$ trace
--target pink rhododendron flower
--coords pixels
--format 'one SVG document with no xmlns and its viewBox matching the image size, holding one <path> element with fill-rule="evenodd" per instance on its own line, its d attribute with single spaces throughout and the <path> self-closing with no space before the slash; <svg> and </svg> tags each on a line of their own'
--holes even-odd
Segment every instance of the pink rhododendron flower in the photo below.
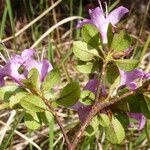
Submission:
<svg viewBox="0 0 150 150">
<path fill-rule="evenodd" d="M 110 22 L 115 28 L 115 26 L 120 20 L 124 15 L 125 14 L 128 12 L 128 9 L 122 6 L 121 6 L 117 8 L 108 14 L 107 13 L 105 14 L 102 8 L 103 7 L 98 7 L 94 9 L 90 9 L 89 12 L 91 19 L 86 19 L 82 21 L 79 22 L 77 26 L 77 28 L 81 28 L 84 24 L 91 24 L 97 27 L 100 32 L 102 39 L 103 43 L 106 44 L 107 44 L 108 40 L 107 42 L 107 32 L 109 24 Z"/>
<path fill-rule="evenodd" d="M 121 80 L 120 87 L 123 86 L 128 86 L 131 88 L 129 89 L 135 90 L 137 87 L 135 80 L 141 78 L 146 79 L 150 78 L 150 73 L 145 73 L 141 70 L 139 69 L 135 69 L 129 72 L 124 71 L 120 70 Z"/>
<path fill-rule="evenodd" d="M 48 72 L 53 68 L 51 64 L 47 61 L 49 60 L 44 60 L 40 62 L 39 62 L 34 59 L 35 53 L 35 51 L 31 49 L 26 49 L 20 54 L 22 55 L 16 55 L 12 57 L 8 60 L 4 66 L 1 66 L 0 71 L 0 86 L 4 86 L 5 83 L 4 78 L 6 76 L 13 80 L 19 84 L 21 84 L 20 80 L 23 79 L 25 79 L 27 77 L 28 73 L 32 68 L 36 68 L 39 71 L 40 75 L 40 79 L 42 82 Z"/>
<path fill-rule="evenodd" d="M 75 105 L 71 107 L 73 109 L 77 111 L 79 116 L 79 119 L 82 121 L 80 122 L 84 122 L 84 121 L 89 113 L 92 107 L 93 106 L 87 105 L 87 106 L 78 101 Z M 95 95 L 96 93 L 97 87 L 99 83 L 99 81 L 95 79 L 91 80 L 90 79 L 86 85 L 83 90 L 88 90 L 94 93 Z M 104 96 L 106 95 L 106 91 L 104 87 L 102 87 L 102 95 Z"/>
<path fill-rule="evenodd" d="M 133 113 L 129 112 L 127 113 L 128 117 L 135 119 L 139 122 L 138 125 L 138 130 L 140 130 L 144 128 L 146 121 L 146 117 L 140 113 Z M 129 128 L 130 126 L 131 128 L 135 126 L 133 124 L 129 124 Z"/>
<path fill-rule="evenodd" d="M 150 73 L 145 73 L 141 70 L 139 69 L 135 69 L 129 72 L 121 71 L 120 72 L 121 78 L 121 82 L 119 86 L 128 86 L 132 89 L 130 90 L 135 90 L 136 87 L 137 89 L 137 87 L 134 81 L 139 78 L 141 78 L 145 79 L 150 78 Z M 78 112 L 79 118 L 81 121 L 82 123 L 85 120 L 90 111 L 92 106 L 86 106 L 80 102 L 77 102 L 74 106 L 70 107 L 76 110 Z M 143 128 L 145 124 L 146 120 L 146 119 L 144 115 L 140 113 L 136 113 L 128 112 L 127 115 L 132 118 L 136 119 L 139 123 L 138 123 L 139 125 L 138 130 L 144 129 Z M 90 79 L 84 88 L 84 90 L 87 90 L 91 91 L 96 94 L 96 91 L 99 81 L 95 79 L 91 80 Z M 106 95 L 106 90 L 103 90 L 102 93 L 104 95 Z"/>
</svg>

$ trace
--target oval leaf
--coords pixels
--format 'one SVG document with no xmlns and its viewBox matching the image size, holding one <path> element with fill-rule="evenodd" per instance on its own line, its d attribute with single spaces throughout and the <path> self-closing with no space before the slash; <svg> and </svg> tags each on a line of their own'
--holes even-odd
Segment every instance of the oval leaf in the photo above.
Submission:
<svg viewBox="0 0 150 150">
<path fill-rule="evenodd" d="M 20 100 L 28 94 L 27 92 L 18 92 L 20 93 L 16 93 L 16 94 L 11 96 L 10 98 L 10 102 L 9 103 L 11 108 L 12 108 L 16 105 L 19 104 Z"/>
<path fill-rule="evenodd" d="M 80 96 L 80 87 L 78 83 L 77 82 L 74 82 L 70 83 L 65 87 L 64 88 L 60 94 L 60 99 L 59 97 L 56 101 L 57 104 L 62 105 L 67 107 L 70 106 L 74 105 L 78 100 Z"/>
<path fill-rule="evenodd" d="M 77 70 L 82 73 L 92 73 L 93 72 L 99 67 L 99 63 L 97 62 L 89 62 L 79 61 L 77 65 Z"/>
<path fill-rule="evenodd" d="M 84 41 L 90 45 L 95 48 L 97 48 L 99 43 L 100 37 L 99 32 L 96 27 L 90 24 L 87 24 L 83 26 L 81 32 L 82 36 Z"/>
<path fill-rule="evenodd" d="M 29 112 L 31 113 L 25 113 L 24 120 L 24 122 L 27 127 L 28 128 L 32 130 L 36 130 L 37 129 L 41 126 L 40 121 L 36 113 L 32 112 L 33 113 Z"/>
<path fill-rule="evenodd" d="M 119 34 L 115 34 L 113 38 L 113 40 L 111 44 L 111 48 L 112 48 L 117 51 L 123 51 L 127 50 L 130 46 L 132 42 L 132 40 L 130 36 L 124 31 L 121 31 Z"/>
<path fill-rule="evenodd" d="M 107 141 L 108 139 L 111 143 L 115 144 L 119 144 L 123 141 L 125 137 L 125 133 L 124 129 L 122 125 L 118 120 L 117 118 L 113 117 L 112 118 L 111 123 L 109 127 L 106 127 L 106 135 Z"/>
<path fill-rule="evenodd" d="M 73 51 L 76 57 L 83 61 L 90 61 L 95 57 L 99 57 L 98 51 L 86 43 L 84 42 L 79 41 L 75 41 L 73 44 Z"/>
<path fill-rule="evenodd" d="M 106 114 L 100 113 L 98 116 L 99 121 L 100 125 L 104 127 L 108 127 L 110 124 L 110 120 L 108 116 Z"/>
<path fill-rule="evenodd" d="M 27 110 L 37 112 L 41 112 L 46 109 L 46 105 L 45 104 L 41 98 L 35 95 L 29 94 L 27 96 L 23 97 L 20 101 L 21 106 Z"/>
<path fill-rule="evenodd" d="M 58 84 L 60 83 L 61 79 L 60 71 L 56 68 L 54 69 L 47 74 L 45 78 L 43 83 L 42 84 L 42 90 L 44 90 L 48 91 Z"/>
<path fill-rule="evenodd" d="M 122 60 L 115 60 L 115 62 L 119 69 L 120 68 L 122 70 L 127 71 L 131 71 L 137 67 L 139 63 L 139 61 L 138 60 L 124 59 Z"/>
<path fill-rule="evenodd" d="M 25 91 L 25 90 L 17 86 L 12 85 L 8 85 L 8 86 L 1 87 L 0 90 L 0 99 L 5 101 L 8 102 L 10 97 L 16 93 L 18 92 Z"/>
</svg>

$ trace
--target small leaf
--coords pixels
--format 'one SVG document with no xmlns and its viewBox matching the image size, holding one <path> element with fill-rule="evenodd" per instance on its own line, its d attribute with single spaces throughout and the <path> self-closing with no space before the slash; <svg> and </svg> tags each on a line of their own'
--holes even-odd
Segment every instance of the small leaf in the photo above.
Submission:
<svg viewBox="0 0 150 150">
<path fill-rule="evenodd" d="M 53 114 L 51 112 L 47 111 L 43 112 L 38 112 L 37 114 L 41 121 L 42 122 L 46 124 L 47 126 L 50 122 L 51 124 L 51 122 L 53 118 Z"/>
<path fill-rule="evenodd" d="M 113 38 L 112 45 L 111 43 L 111 48 L 112 48 L 117 51 L 124 51 L 128 49 L 131 45 L 132 41 L 131 37 L 124 31 L 122 30 L 119 34 L 115 34 Z"/>
<path fill-rule="evenodd" d="M 97 48 L 100 40 L 100 36 L 99 32 L 96 27 L 90 24 L 87 24 L 83 26 L 81 32 L 83 39 L 85 42 L 95 48 Z"/>
<path fill-rule="evenodd" d="M 112 27 L 111 23 L 109 23 L 107 34 L 108 44 L 109 49 L 110 48 L 113 40 L 113 36 Z"/>
<path fill-rule="evenodd" d="M 76 82 L 72 82 L 68 84 L 67 83 L 67 87 L 66 85 L 60 94 L 60 97 L 56 100 L 56 104 L 57 103 L 60 105 L 66 106 L 66 107 L 74 105 L 78 100 L 80 96 L 80 87 L 78 83 Z"/>
<path fill-rule="evenodd" d="M 99 55 L 98 51 L 86 43 L 84 42 L 79 41 L 75 41 L 73 44 L 73 51 L 76 57 L 83 61 L 91 61 L 91 60 L 95 58 L 93 57 L 99 57 Z"/>
<path fill-rule="evenodd" d="M 40 88 L 40 75 L 37 69 L 34 68 L 30 70 L 28 74 L 28 79 L 25 79 L 21 80 L 22 82 L 27 88 L 37 92 L 37 94 Z"/>
<path fill-rule="evenodd" d="M 48 91 L 58 84 L 60 83 L 61 79 L 60 71 L 56 68 L 52 70 L 46 75 L 46 76 L 43 83 L 42 84 L 42 90 L 44 90 Z"/>
<path fill-rule="evenodd" d="M 16 93 L 16 94 L 11 96 L 10 98 L 10 102 L 9 103 L 11 108 L 12 108 L 18 104 L 19 104 L 20 100 L 28 94 L 27 92 L 20 92 Z"/>
<path fill-rule="evenodd" d="M 86 131 L 85 134 L 86 135 L 92 137 L 90 136 L 94 135 L 99 132 L 99 121 L 97 116 L 95 116 L 90 123 L 90 124 L 85 131 Z"/>
<path fill-rule="evenodd" d="M 99 63 L 100 62 L 89 62 L 79 61 L 77 65 L 77 70 L 82 73 L 94 73 L 92 72 L 96 71 L 96 69 L 100 66 Z"/>
<path fill-rule="evenodd" d="M 40 121 L 36 113 L 34 112 L 27 112 L 26 114 L 25 112 L 24 121 L 24 122 L 27 127 L 28 128 L 32 130 L 34 130 L 38 129 L 41 125 Z"/>
<path fill-rule="evenodd" d="M 123 126 L 125 128 L 127 128 L 129 124 L 129 118 L 126 113 L 120 112 L 116 112 L 116 115 L 115 116 Z"/>
<path fill-rule="evenodd" d="M 122 125 L 118 120 L 117 118 L 113 117 L 112 118 L 110 126 L 106 127 L 106 139 L 112 143 L 115 144 L 119 144 L 123 141 L 125 137 L 125 133 L 124 129 Z"/>
<path fill-rule="evenodd" d="M 104 113 L 100 113 L 98 116 L 99 121 L 100 125 L 104 127 L 108 127 L 110 125 L 110 121 L 109 117 L 105 114 Z"/>
<path fill-rule="evenodd" d="M 115 60 L 115 62 L 119 69 L 120 68 L 122 70 L 127 71 L 131 71 L 137 67 L 139 63 L 139 61 L 137 60 L 128 59 L 124 59 L 122 60 Z"/>
<path fill-rule="evenodd" d="M 0 110 L 2 110 L 10 107 L 8 102 L 3 102 L 5 103 L 0 104 Z"/>
<path fill-rule="evenodd" d="M 9 86 L 0 87 L 0 99 L 5 101 L 8 102 L 10 97 L 13 95 L 18 92 L 25 91 L 25 90 L 20 87 L 12 85 L 7 85 Z"/>
<path fill-rule="evenodd" d="M 106 70 L 106 81 L 110 84 L 108 85 L 112 85 L 118 77 L 120 75 L 118 67 L 114 64 L 112 63 L 108 63 Z M 113 76 L 112 74 L 113 72 Z"/>
<path fill-rule="evenodd" d="M 141 112 L 146 116 L 146 118 L 150 119 L 150 98 L 147 97 L 149 96 L 143 96 L 142 94 L 141 98 L 142 96 L 142 100 L 140 102 L 141 106 L 140 104 L 141 108 Z"/>
<path fill-rule="evenodd" d="M 29 94 L 27 95 L 20 100 L 20 102 L 21 106 L 27 110 L 37 112 L 41 112 L 46 109 L 46 105 L 45 104 L 41 98 L 35 95 Z"/>
<path fill-rule="evenodd" d="M 83 103 L 85 105 L 92 105 L 95 99 L 95 94 L 93 92 L 86 90 L 85 90 L 81 92 L 80 99 L 79 99 L 81 103 Z"/>
</svg>

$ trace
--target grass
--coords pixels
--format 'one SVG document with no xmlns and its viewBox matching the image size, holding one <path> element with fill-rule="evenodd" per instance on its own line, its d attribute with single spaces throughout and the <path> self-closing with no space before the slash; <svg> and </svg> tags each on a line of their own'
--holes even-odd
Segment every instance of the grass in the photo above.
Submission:
<svg viewBox="0 0 150 150">
<path fill-rule="evenodd" d="M 19 52 L 26 48 L 34 48 L 37 50 L 37 54 L 40 60 L 40 56 L 47 57 L 53 66 L 57 66 L 63 70 L 62 77 L 63 77 L 62 81 L 70 80 L 70 76 L 76 80 L 76 76 L 74 67 L 74 63 L 72 55 L 72 51 L 70 48 L 72 43 L 72 39 L 80 39 L 80 30 L 75 29 L 76 22 L 82 18 L 79 16 L 88 16 L 82 12 L 87 12 L 83 4 L 84 0 L 77 1 L 71 0 L 67 1 L 59 0 L 54 3 L 53 1 L 48 1 L 40 0 L 38 5 L 36 2 L 32 1 L 23 0 L 22 4 L 24 9 L 22 12 L 22 10 L 16 11 L 14 6 L 10 0 L 6 0 L 2 13 L 0 23 L 0 42 L 4 43 L 8 48 L 8 53 L 14 53 L 18 49 L 18 53 Z M 0 103 L 0 119 L 1 119 L 0 123 L 6 130 L 0 132 L 4 136 L 1 136 L 1 150 L 15 148 L 20 145 L 24 147 L 21 149 L 35 149 L 64 150 L 65 148 L 63 138 L 61 133 L 54 120 L 47 126 L 43 126 L 43 128 L 36 132 L 32 131 L 30 134 L 21 122 L 23 114 L 15 114 L 11 119 L 9 115 L 9 110 L 3 110 L 6 106 Z M 105 137 L 103 133 L 100 137 L 94 136 L 86 136 L 83 142 L 79 143 L 79 148 L 83 150 L 98 150 L 101 146 L 105 149 L 120 149 L 135 150 L 149 147 L 150 120 L 148 120 L 144 131 L 140 132 L 134 131 L 127 131 L 127 137 L 124 142 L 120 145 L 113 145 L 105 141 Z M 146 32 L 147 27 L 150 27 L 146 23 L 148 17 L 148 13 L 150 0 L 146 6 L 144 18 L 141 21 L 141 25 L 137 24 L 135 28 L 139 34 L 131 33 L 145 44 L 137 43 L 134 53 L 137 51 L 140 45 L 141 49 L 138 58 L 139 59 L 145 62 L 146 59 L 145 54 L 149 54 L 150 32 L 148 29 L 148 35 Z M 67 111 L 61 109 L 60 113 L 65 124 L 66 129 L 70 132 L 70 129 L 77 124 L 72 122 L 74 118 L 72 120 L 72 112 Z M 111 1 L 109 11 L 113 9 L 118 5 L 121 0 L 114 1 L 116 2 Z M 78 74 L 81 81 L 85 82 L 85 76 Z M 16 33 L 16 30 L 18 21 L 22 25 Z M 150 72 L 150 65 L 144 66 L 146 71 Z M 22 13 L 21 18 L 17 17 L 16 13 Z M 6 122 L 10 118 L 13 123 L 14 124 L 10 125 L 11 122 Z M 1 52 L 5 55 L 3 48 L 1 48 Z M 15 143 L 16 138 L 18 140 L 19 144 Z M 138 20 L 138 15 L 133 13 L 137 18 Z M 92 3 L 88 3 L 85 7 L 90 7 L 87 5 Z M 9 30 L 12 34 L 7 34 Z M 131 19 L 134 16 L 130 16 Z M 68 116 L 62 116 L 65 114 Z M 64 13 L 66 13 L 64 18 Z M 10 27 L 7 25 L 10 24 Z M 77 120 L 75 117 L 75 121 Z"/>
</svg>

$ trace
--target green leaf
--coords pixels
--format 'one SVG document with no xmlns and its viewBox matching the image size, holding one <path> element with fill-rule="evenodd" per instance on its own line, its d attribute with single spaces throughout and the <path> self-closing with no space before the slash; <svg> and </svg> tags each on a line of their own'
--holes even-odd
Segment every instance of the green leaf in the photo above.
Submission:
<svg viewBox="0 0 150 150">
<path fill-rule="evenodd" d="M 50 122 L 51 124 L 51 122 L 53 118 L 53 114 L 52 113 L 48 111 L 43 111 L 45 112 L 38 112 L 37 114 L 41 121 L 42 122 L 46 124 L 47 126 Z"/>
<path fill-rule="evenodd" d="M 97 116 L 96 116 L 91 120 L 90 124 L 85 131 L 86 131 L 85 134 L 85 135 L 90 136 L 94 135 L 99 132 L 99 121 Z"/>
<path fill-rule="evenodd" d="M 111 23 L 109 23 L 107 34 L 108 44 L 109 49 L 110 48 L 113 40 L 113 36 L 112 27 Z"/>
<path fill-rule="evenodd" d="M 56 101 L 56 103 L 60 105 L 66 106 L 66 107 L 74 105 L 78 100 L 80 96 L 80 87 L 78 83 L 76 82 L 72 82 L 68 84 L 67 83 L 67 87 L 66 85 L 60 94 L 60 96 Z"/>
<path fill-rule="evenodd" d="M 8 102 L 10 97 L 16 93 L 18 92 L 25 91 L 25 90 L 17 86 L 12 85 L 8 85 L 8 86 L 1 87 L 0 90 L 0 99 L 4 100 L 4 101 Z"/>
<path fill-rule="evenodd" d="M 86 43 L 84 42 L 79 41 L 75 41 L 73 44 L 73 51 L 76 57 L 83 61 L 90 61 L 94 59 L 95 57 L 99 57 L 99 55 L 98 51 Z"/>
<path fill-rule="evenodd" d="M 115 116 L 120 122 L 123 126 L 125 128 L 127 128 L 129 124 L 129 118 L 126 113 L 120 112 L 121 111 L 115 113 L 116 115 Z"/>
<path fill-rule="evenodd" d="M 9 103 L 11 108 L 12 108 L 19 104 L 20 100 L 28 94 L 27 92 L 20 92 L 16 93 L 16 94 L 11 96 L 10 98 L 10 102 Z"/>
<path fill-rule="evenodd" d="M 125 137 L 125 133 L 124 129 L 122 125 L 118 120 L 117 118 L 113 117 L 112 118 L 110 126 L 106 127 L 106 139 L 112 143 L 115 144 L 119 144 L 123 141 Z"/>
<path fill-rule="evenodd" d="M 131 37 L 124 31 L 122 30 L 119 34 L 115 34 L 113 38 L 112 45 L 111 43 L 111 48 L 112 48 L 117 51 L 124 51 L 128 49 L 131 45 L 132 41 Z"/>
<path fill-rule="evenodd" d="M 85 90 L 81 92 L 80 99 L 79 99 L 81 103 L 83 103 L 85 105 L 92 105 L 95 99 L 95 94 L 93 92 L 86 90 Z"/>
<path fill-rule="evenodd" d="M 118 77 L 120 75 L 118 67 L 114 64 L 112 63 L 108 63 L 106 70 L 106 81 L 110 84 L 108 85 L 112 85 Z M 113 76 L 112 74 L 113 72 Z"/>
<path fill-rule="evenodd" d="M 122 59 L 120 60 L 115 60 L 115 62 L 119 69 L 120 68 L 122 70 L 127 71 L 131 71 L 137 67 L 139 63 L 139 61 L 138 60 L 126 59 Z"/>
<path fill-rule="evenodd" d="M 104 127 L 108 127 L 110 124 L 110 118 L 105 114 L 104 113 L 100 113 L 98 116 L 99 122 L 100 125 Z"/>
<path fill-rule="evenodd" d="M 41 125 L 40 121 L 36 113 L 34 112 L 27 112 L 26 114 L 25 112 L 24 121 L 24 122 L 27 127 L 28 128 L 32 130 L 34 130 L 38 129 Z"/>
<path fill-rule="evenodd" d="M 53 87 L 57 85 L 61 82 L 61 78 L 60 71 L 56 68 L 52 70 L 46 75 L 46 76 L 43 83 L 42 84 L 42 90 L 48 91 L 52 89 Z"/>
<path fill-rule="evenodd" d="M 99 66 L 99 62 L 89 62 L 79 61 L 77 65 L 77 70 L 82 73 L 92 73 L 97 70 L 97 69 L 100 65 Z"/>
<path fill-rule="evenodd" d="M 142 95 L 144 94 L 135 93 L 137 94 L 130 95 L 132 96 L 128 96 L 125 98 L 121 100 L 123 101 L 121 101 L 116 105 L 117 107 L 117 109 L 121 110 L 121 111 L 137 113 L 142 113 L 146 115 L 146 112 L 149 113 L 149 109 L 147 107 L 144 96 Z"/>
<path fill-rule="evenodd" d="M 95 48 L 97 48 L 100 40 L 100 36 L 99 32 L 96 27 L 90 24 L 87 24 L 83 26 L 81 32 L 83 39 L 85 42 Z"/>
<path fill-rule="evenodd" d="M 9 103 L 7 102 L 3 102 L 5 103 L 0 104 L 0 110 L 2 110 L 8 108 L 9 108 Z"/>
<path fill-rule="evenodd" d="M 141 108 L 141 112 L 145 115 L 146 118 L 150 119 L 150 98 L 147 96 L 142 95 L 142 100 L 140 101 L 141 105 L 140 104 Z"/>
<path fill-rule="evenodd" d="M 39 73 L 37 69 L 34 68 L 30 70 L 28 74 L 28 79 L 25 79 L 21 80 L 22 82 L 26 87 L 26 88 L 30 89 L 35 92 L 35 90 L 38 94 L 39 93 L 40 85 L 40 77 Z"/>
<path fill-rule="evenodd" d="M 46 105 L 45 104 L 41 98 L 35 95 L 29 94 L 27 95 L 20 100 L 20 102 L 21 106 L 27 110 L 35 112 L 41 112 L 45 110 L 46 109 Z"/>
</svg>

